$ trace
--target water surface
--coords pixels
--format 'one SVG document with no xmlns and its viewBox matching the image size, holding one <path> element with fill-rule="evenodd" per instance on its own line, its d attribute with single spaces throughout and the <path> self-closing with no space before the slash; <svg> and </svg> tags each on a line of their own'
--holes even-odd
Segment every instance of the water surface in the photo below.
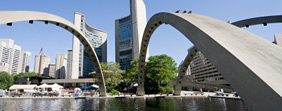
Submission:
<svg viewBox="0 0 282 111">
<path fill-rule="evenodd" d="M 194 98 L 188 97 L 186 98 L 121 98 L 117 99 L 117 98 L 81 99 L 0 99 L 0 109 L 4 111 L 81 111 L 79 110 L 88 111 L 97 111 L 95 110 L 104 111 L 243 111 L 248 110 L 245 104 L 240 100 L 227 99 L 217 98 Z"/>
</svg>

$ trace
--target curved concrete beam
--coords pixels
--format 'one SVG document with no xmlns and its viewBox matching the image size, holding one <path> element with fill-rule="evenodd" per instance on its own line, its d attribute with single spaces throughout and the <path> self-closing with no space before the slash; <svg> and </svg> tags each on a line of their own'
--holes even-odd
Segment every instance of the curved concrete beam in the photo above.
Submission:
<svg viewBox="0 0 282 111">
<path fill-rule="evenodd" d="M 188 68 L 189 68 L 188 65 L 189 67 L 191 60 L 192 62 L 193 57 L 195 56 L 198 51 L 196 47 L 194 46 L 189 52 L 184 61 L 180 70 L 180 74 L 179 72 L 178 77 L 175 88 L 174 93 L 175 96 L 179 96 L 181 95 L 181 91 L 183 80 L 184 82 L 184 77 Z"/>
<path fill-rule="evenodd" d="M 234 25 L 239 27 L 243 27 L 248 26 L 260 24 L 275 23 L 281 23 L 282 21 L 282 15 L 274 15 L 276 16 L 271 16 L 257 17 L 248 19 L 242 20 L 235 22 L 231 23 Z"/>
<path fill-rule="evenodd" d="M 282 15 L 277 15 L 275 16 L 268 16 L 258 17 L 247 19 L 242 20 L 234 22 L 235 23 L 230 23 L 241 28 L 242 27 L 261 24 L 267 25 L 269 23 L 282 23 Z M 184 81 L 182 80 L 178 81 L 177 80 L 177 85 L 175 85 L 181 88 L 182 87 L 181 83 Z M 181 89 L 179 93 L 179 90 L 176 90 L 177 88 L 175 90 L 175 95 L 178 95 L 178 92 L 180 95 L 181 91 Z M 188 69 L 185 67 L 181 67 L 180 71 L 181 69 L 181 71 L 186 70 Z M 189 55 L 189 54 L 185 57 L 187 58 Z M 179 74 L 178 77 L 179 78 L 181 74 Z"/>
<path fill-rule="evenodd" d="M 51 14 L 41 12 L 29 11 L 0 11 L 0 24 L 4 24 L 9 23 L 23 21 L 27 21 L 31 20 L 36 21 L 42 21 L 46 23 L 49 23 L 54 24 L 63 28 L 75 35 L 85 47 L 85 48 L 89 54 L 95 68 L 96 74 L 97 72 L 97 77 L 99 82 L 100 96 L 106 96 L 106 91 L 104 79 L 100 64 L 100 63 L 95 51 L 88 40 L 87 37 L 85 37 L 84 33 L 79 30 L 76 26 L 67 20 L 58 16 Z"/>
<path fill-rule="evenodd" d="M 282 109 L 282 73 L 282 48 L 273 44 L 270 42 L 260 37 L 253 34 L 228 23 L 202 15 L 194 14 L 172 13 L 160 13 L 153 16 L 148 22 L 143 36 L 139 59 L 138 90 L 138 95 L 140 96 L 144 95 L 144 79 L 145 61 L 147 49 L 151 35 L 160 24 L 164 23 L 169 24 L 178 30 L 188 38 L 211 62 L 222 74 L 225 78 L 240 95 L 246 104 L 253 110 L 278 110 Z"/>
</svg>

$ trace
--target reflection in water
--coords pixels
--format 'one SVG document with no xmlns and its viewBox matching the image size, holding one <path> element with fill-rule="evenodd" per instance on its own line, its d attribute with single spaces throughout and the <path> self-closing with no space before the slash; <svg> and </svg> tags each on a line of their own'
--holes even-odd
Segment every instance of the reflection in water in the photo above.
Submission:
<svg viewBox="0 0 282 111">
<path fill-rule="evenodd" d="M 247 110 L 244 104 L 241 100 L 237 100 L 217 98 L 197 98 L 190 97 L 186 98 L 122 98 L 118 99 L 112 98 L 88 99 L 0 99 L 0 109 L 4 111 L 16 110 L 17 111 L 58 111 L 56 110 L 65 111 L 72 111 L 82 110 L 84 111 L 91 110 L 108 111 L 106 110 L 115 111 L 121 110 L 134 111 L 145 111 L 143 110 L 152 111 L 170 111 L 177 110 L 175 111 L 192 110 L 232 110 Z"/>
</svg>

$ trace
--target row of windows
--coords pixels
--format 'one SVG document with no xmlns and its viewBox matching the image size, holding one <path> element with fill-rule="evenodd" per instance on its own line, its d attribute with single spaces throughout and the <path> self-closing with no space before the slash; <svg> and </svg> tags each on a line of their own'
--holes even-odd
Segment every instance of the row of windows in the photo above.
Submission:
<svg viewBox="0 0 282 111">
<path fill-rule="evenodd" d="M 127 22 L 127 21 L 131 20 L 131 16 L 129 16 L 125 18 L 119 20 L 119 23 Z"/>
<path fill-rule="evenodd" d="M 132 60 L 132 54 L 130 54 L 126 55 L 120 56 L 120 62 L 121 70 L 124 70 L 130 67 L 130 63 Z"/>
<path fill-rule="evenodd" d="M 120 63 L 123 63 L 132 61 L 132 54 L 127 54 L 129 55 L 124 55 L 120 56 Z"/>
<path fill-rule="evenodd" d="M 124 70 L 130 67 L 130 62 L 126 62 L 128 63 L 120 63 L 120 65 L 121 67 L 120 66 L 121 70 Z"/>
<path fill-rule="evenodd" d="M 120 52 L 130 50 L 132 50 L 133 47 L 131 46 L 133 45 L 132 42 L 132 34 L 131 23 L 131 19 L 129 15 L 128 17 L 127 17 L 123 19 L 119 20 L 119 48 Z M 120 65 L 122 70 L 124 70 L 130 67 L 130 63 L 132 60 L 132 54 L 128 54 L 126 55 L 120 55 Z"/>
<path fill-rule="evenodd" d="M 9 59 L 11 50 L 10 48 L 3 47 L 2 58 L 1 62 L 8 63 L 9 63 Z"/>
<path fill-rule="evenodd" d="M 131 45 L 132 41 L 130 40 L 126 40 L 128 41 L 124 41 L 120 42 L 119 50 L 122 51 L 123 51 L 127 50 L 132 49 L 132 43 Z"/>
<path fill-rule="evenodd" d="M 131 25 L 130 21 L 128 21 L 124 23 L 120 23 L 119 26 L 119 41 L 131 40 L 129 39 L 131 39 Z"/>
</svg>

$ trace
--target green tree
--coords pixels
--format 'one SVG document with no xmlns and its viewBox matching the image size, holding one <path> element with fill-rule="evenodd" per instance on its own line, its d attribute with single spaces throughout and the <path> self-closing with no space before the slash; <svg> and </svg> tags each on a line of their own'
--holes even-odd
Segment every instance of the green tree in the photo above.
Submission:
<svg viewBox="0 0 282 111">
<path fill-rule="evenodd" d="M 0 71 L 0 89 L 9 89 L 9 87 L 13 85 L 13 77 L 7 72 L 2 71 L 1 73 Z"/>
<path fill-rule="evenodd" d="M 176 64 L 174 60 L 170 57 L 164 54 L 162 55 L 153 56 L 149 57 L 149 61 L 146 63 L 146 67 L 145 74 L 146 74 L 145 81 L 145 91 L 149 93 L 151 89 L 151 93 L 157 93 L 154 91 L 161 91 L 158 89 L 162 89 L 158 87 L 164 86 L 168 86 L 169 82 L 176 77 L 177 71 Z"/>
<path fill-rule="evenodd" d="M 26 77 L 39 76 L 39 74 L 34 72 L 23 72 L 25 73 L 13 74 L 12 75 L 12 76 L 14 80 L 14 84 L 18 83 L 17 82 L 17 78 L 20 77 Z"/>
<path fill-rule="evenodd" d="M 34 72 L 26 72 L 22 73 L 20 73 L 19 72 L 18 77 L 26 77 L 39 76 L 39 74 Z"/>
<path fill-rule="evenodd" d="M 122 73 L 122 77 L 123 81 L 127 87 L 128 86 L 129 86 L 133 80 L 134 80 L 138 78 L 138 73 L 139 59 L 134 59 L 136 60 L 131 61 L 130 67 L 124 71 L 126 72 L 124 73 Z"/>
<path fill-rule="evenodd" d="M 214 87 L 214 91 L 218 91 L 218 87 Z"/>
<path fill-rule="evenodd" d="M 204 76 L 203 81 L 207 81 L 207 78 L 205 77 Z"/>
<path fill-rule="evenodd" d="M 114 62 L 104 62 L 106 63 L 101 63 L 101 68 L 102 68 L 105 80 L 105 82 L 106 86 L 109 91 L 110 92 L 116 88 L 114 87 L 117 87 L 120 83 L 122 77 L 120 69 L 120 65 L 118 63 Z"/>
<path fill-rule="evenodd" d="M 175 78 L 177 73 L 177 70 L 175 61 L 170 57 L 164 54 L 163 55 L 151 56 L 149 59 L 149 60 L 146 65 L 146 76 L 152 79 L 153 80 L 157 81 L 159 85 L 164 84 L 168 84 L 170 81 L 171 80 Z"/>
</svg>

